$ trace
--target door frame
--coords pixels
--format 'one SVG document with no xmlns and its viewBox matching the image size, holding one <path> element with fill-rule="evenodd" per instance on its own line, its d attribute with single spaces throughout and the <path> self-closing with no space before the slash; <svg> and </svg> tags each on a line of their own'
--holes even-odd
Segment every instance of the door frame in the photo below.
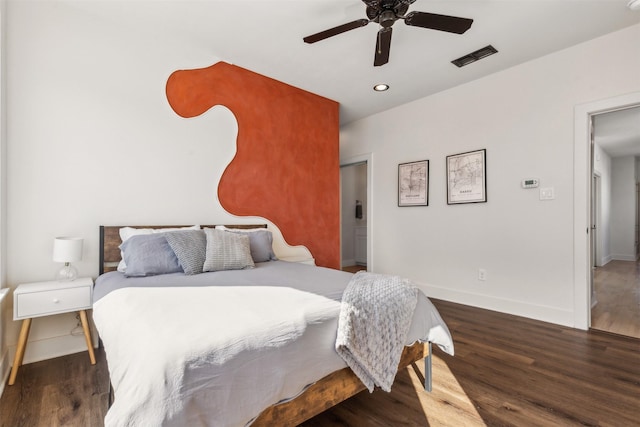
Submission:
<svg viewBox="0 0 640 427">
<path fill-rule="evenodd" d="M 590 236 L 591 212 L 591 191 L 593 171 L 592 160 L 591 126 L 592 116 L 602 113 L 624 109 L 640 105 L 640 91 L 628 94 L 609 98 L 576 106 L 574 110 L 574 311 L 574 327 L 585 330 L 591 326 L 591 251 Z"/>
<path fill-rule="evenodd" d="M 590 299 L 590 306 L 592 310 L 597 303 L 597 296 L 595 292 L 595 285 L 594 281 L 596 268 L 602 265 L 602 261 L 601 214 L 602 210 L 601 197 L 601 174 L 593 170 L 592 178 L 591 199 L 591 238 L 590 242 L 591 252 L 591 267 L 589 279 Z"/>
<path fill-rule="evenodd" d="M 602 266 L 602 244 L 600 231 L 601 225 L 602 206 L 601 205 L 601 174 L 594 170 L 592 175 L 591 202 L 592 215 L 591 220 L 591 228 L 592 232 L 591 236 L 592 254 L 592 267 L 597 267 Z"/>
</svg>

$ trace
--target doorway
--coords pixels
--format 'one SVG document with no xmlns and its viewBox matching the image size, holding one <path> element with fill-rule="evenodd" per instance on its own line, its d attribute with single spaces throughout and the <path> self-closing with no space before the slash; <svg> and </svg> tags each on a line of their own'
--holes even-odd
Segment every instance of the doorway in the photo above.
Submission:
<svg viewBox="0 0 640 427">
<path fill-rule="evenodd" d="M 574 321 L 574 327 L 585 330 L 591 326 L 591 275 L 592 271 L 591 260 L 591 194 L 592 178 L 591 125 L 592 117 L 598 114 L 636 106 L 640 106 L 640 91 L 623 95 L 578 105 L 574 108 L 574 215 L 574 263 L 574 305 L 573 309 Z"/>
<path fill-rule="evenodd" d="M 367 162 L 360 162 L 352 164 L 341 166 L 341 265 L 343 270 L 354 272 L 367 269 L 367 207 L 368 203 L 367 190 Z"/>
<path fill-rule="evenodd" d="M 638 186 L 640 147 L 640 105 L 631 105 L 591 115 L 591 137 L 592 167 L 590 225 L 591 236 L 590 241 L 591 264 L 590 287 L 591 309 L 591 328 L 613 333 L 640 338 L 640 270 L 638 266 Z"/>
<path fill-rule="evenodd" d="M 342 159 L 340 167 L 341 207 L 341 269 L 354 272 L 362 270 L 373 271 L 372 237 L 372 163 L 371 154 Z"/>
</svg>

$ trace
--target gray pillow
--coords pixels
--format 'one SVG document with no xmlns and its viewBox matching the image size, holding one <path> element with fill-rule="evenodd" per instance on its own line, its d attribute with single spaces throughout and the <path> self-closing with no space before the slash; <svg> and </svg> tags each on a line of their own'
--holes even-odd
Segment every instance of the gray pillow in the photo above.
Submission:
<svg viewBox="0 0 640 427">
<path fill-rule="evenodd" d="M 246 234 L 249 238 L 250 250 L 252 258 L 254 262 L 265 262 L 277 259 L 272 247 L 273 239 L 271 231 L 266 230 L 258 230 L 244 231 L 240 229 L 229 229 L 229 228 L 224 231 L 241 234 Z"/>
<path fill-rule="evenodd" d="M 164 233 L 133 236 L 120 245 L 126 265 L 125 276 L 134 277 L 173 273 L 183 271 L 176 256 L 168 243 Z"/>
<path fill-rule="evenodd" d="M 249 241 L 249 237 L 245 234 L 227 233 L 229 232 L 213 229 L 205 229 L 206 241 L 206 257 L 202 271 L 211 271 L 232 270 L 249 268 L 253 268 L 255 265 L 251 256 Z"/>
<path fill-rule="evenodd" d="M 190 275 L 198 274 L 203 272 L 203 265 L 205 261 L 206 251 L 206 239 L 204 231 L 200 230 L 186 230 L 184 231 L 176 231 L 165 233 L 167 242 L 177 258 L 185 274 Z"/>
</svg>

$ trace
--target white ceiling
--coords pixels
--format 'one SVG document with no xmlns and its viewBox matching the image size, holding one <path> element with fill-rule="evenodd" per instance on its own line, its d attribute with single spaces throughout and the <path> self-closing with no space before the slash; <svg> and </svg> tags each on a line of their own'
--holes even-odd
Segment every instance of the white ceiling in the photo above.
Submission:
<svg viewBox="0 0 640 427">
<path fill-rule="evenodd" d="M 640 156 L 640 106 L 631 107 L 622 110 L 595 115 L 593 119 L 594 127 L 594 141 L 608 154 L 612 157 L 635 156 Z"/>
<path fill-rule="evenodd" d="M 337 101 L 341 104 L 341 124 L 347 123 L 429 95 L 640 22 L 640 11 L 629 11 L 626 0 L 418 0 L 408 10 L 457 16 L 475 19 L 472 27 L 462 35 L 408 26 L 398 20 L 393 27 L 390 62 L 382 67 L 372 66 L 378 25 L 374 23 L 310 45 L 303 42 L 303 37 L 332 27 L 365 17 L 365 4 L 360 0 L 200 0 L 196 1 L 112 0 L 70 2 L 71 6 L 151 35 L 167 36 L 237 65 Z M 450 61 L 489 44 L 498 49 L 499 53 L 463 68 L 457 68 Z M 392 87 L 386 93 L 372 91 L 373 84 L 386 82 Z M 204 57 L 202 66 L 210 65 Z"/>
</svg>

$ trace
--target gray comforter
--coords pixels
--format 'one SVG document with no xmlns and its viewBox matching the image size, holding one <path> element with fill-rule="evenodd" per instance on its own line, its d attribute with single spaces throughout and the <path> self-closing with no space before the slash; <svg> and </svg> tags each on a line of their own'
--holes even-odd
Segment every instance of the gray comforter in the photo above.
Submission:
<svg viewBox="0 0 640 427">
<path fill-rule="evenodd" d="M 105 420 L 105 426 L 188 425 L 221 426 L 241 426 L 249 424 L 265 408 L 280 401 L 293 398 L 311 384 L 331 372 L 347 366 L 335 350 L 340 304 L 345 290 L 353 275 L 342 271 L 281 261 L 257 263 L 255 269 L 214 272 L 188 276 L 180 273 L 138 278 L 127 278 L 120 272 L 108 272 L 97 279 L 94 290 L 94 320 L 104 345 L 116 399 Z M 418 292 L 418 299 L 405 344 L 430 341 L 453 355 L 453 345 L 449 331 L 435 308 L 422 292 Z"/>
</svg>

